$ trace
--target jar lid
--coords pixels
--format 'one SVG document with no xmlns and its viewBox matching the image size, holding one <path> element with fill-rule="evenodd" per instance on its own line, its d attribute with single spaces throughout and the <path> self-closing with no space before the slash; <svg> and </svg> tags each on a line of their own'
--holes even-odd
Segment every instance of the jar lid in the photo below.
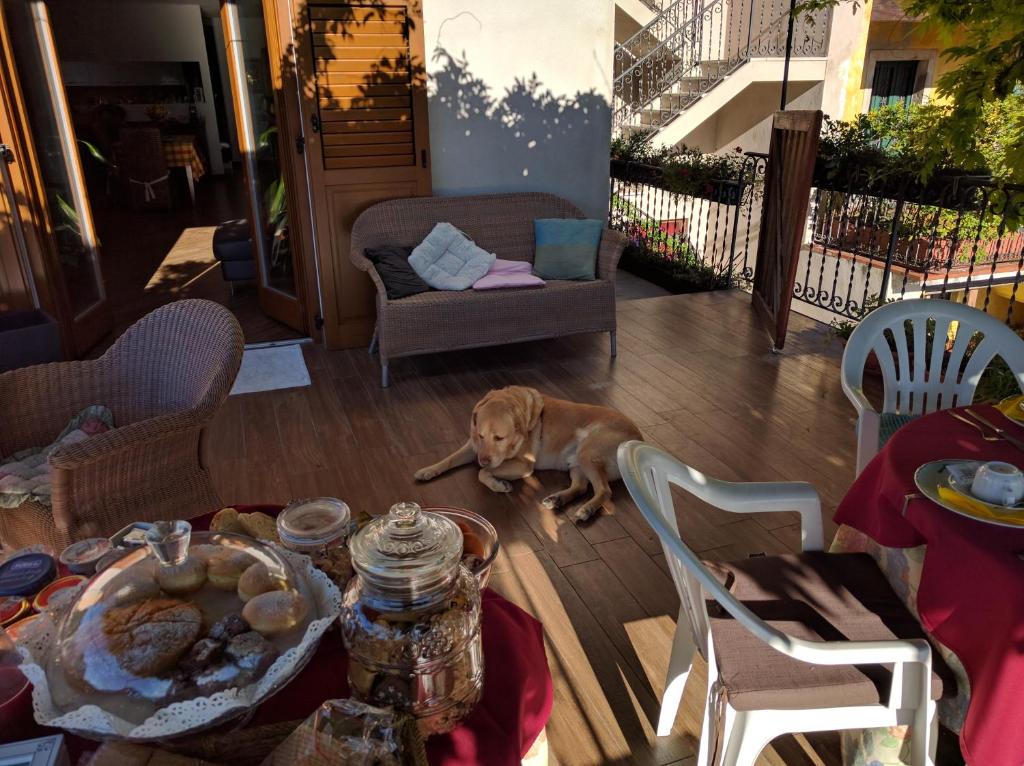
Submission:
<svg viewBox="0 0 1024 766">
<path fill-rule="evenodd" d="M 288 547 L 320 547 L 327 546 L 345 536 L 348 530 L 351 513 L 347 504 L 335 498 L 322 497 L 292 501 L 277 517 L 277 530 L 283 544 Z"/>
<path fill-rule="evenodd" d="M 463 547 L 462 532 L 455 523 L 440 515 L 423 511 L 417 503 L 405 502 L 394 505 L 387 514 L 372 521 L 357 532 L 350 543 L 353 567 L 362 578 L 369 595 L 388 608 L 414 609 L 431 603 L 447 592 L 457 573 Z"/>
<path fill-rule="evenodd" d="M 29 553 L 22 555 L 18 555 L 0 565 L 0 596 L 18 595 L 22 596 L 33 595 L 37 593 L 56 576 L 56 563 L 53 557 L 43 553 Z"/>
</svg>

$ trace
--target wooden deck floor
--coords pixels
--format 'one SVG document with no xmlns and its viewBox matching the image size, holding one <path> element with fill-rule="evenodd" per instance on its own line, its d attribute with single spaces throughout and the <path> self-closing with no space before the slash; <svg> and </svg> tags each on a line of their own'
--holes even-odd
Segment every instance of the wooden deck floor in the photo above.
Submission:
<svg viewBox="0 0 1024 766">
<path fill-rule="evenodd" d="M 323 494 L 342 497 L 355 509 L 381 513 L 398 500 L 464 505 L 487 515 L 498 528 L 504 549 L 491 585 L 543 621 L 548 639 L 548 656 L 555 683 L 555 705 L 548 731 L 553 763 L 691 764 L 699 725 L 699 699 L 688 693 L 675 737 L 657 739 L 653 733 L 678 602 L 658 543 L 621 486 L 616 490 L 614 511 L 578 528 L 563 515 L 541 510 L 538 500 L 567 482 L 563 475 L 545 472 L 517 487 L 511 495 L 495 495 L 478 483 L 470 467 L 421 486 L 412 481 L 413 470 L 441 457 L 465 439 L 471 407 L 488 389 L 510 384 L 529 385 L 556 396 L 617 407 L 636 421 L 648 439 L 706 473 L 729 480 L 809 480 L 819 489 L 829 519 L 854 474 L 854 412 L 839 388 L 839 345 L 827 343 L 824 327 L 794 314 L 785 353 L 774 355 L 750 308 L 746 294 L 710 293 L 634 300 L 619 303 L 619 357 L 609 360 L 607 335 L 574 338 L 395 361 L 391 389 L 379 390 L 377 363 L 362 350 L 326 352 L 319 346 L 305 348 L 313 387 L 232 397 L 212 428 L 208 442 L 209 461 L 224 499 L 230 502 L 287 502 L 290 498 Z M 688 543 L 710 560 L 795 550 L 800 540 L 796 515 L 734 516 L 687 501 L 681 508 L 681 528 Z M 839 763 L 838 736 L 782 737 L 762 757 L 762 763 L 795 765 Z"/>
</svg>

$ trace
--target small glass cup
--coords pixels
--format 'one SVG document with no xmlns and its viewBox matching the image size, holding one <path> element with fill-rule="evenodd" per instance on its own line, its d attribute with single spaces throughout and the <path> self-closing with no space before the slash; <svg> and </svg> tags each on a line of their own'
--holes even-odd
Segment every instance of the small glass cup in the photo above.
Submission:
<svg viewBox="0 0 1024 766">
<path fill-rule="evenodd" d="M 183 563 L 188 557 L 189 546 L 192 528 L 189 522 L 181 520 L 174 521 L 157 521 L 146 532 L 146 540 L 150 549 L 161 565 L 168 566 L 176 566 Z"/>
</svg>

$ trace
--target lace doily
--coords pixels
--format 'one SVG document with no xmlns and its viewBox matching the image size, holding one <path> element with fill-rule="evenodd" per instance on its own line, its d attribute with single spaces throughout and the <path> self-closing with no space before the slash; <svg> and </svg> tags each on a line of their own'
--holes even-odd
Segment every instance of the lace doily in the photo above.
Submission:
<svg viewBox="0 0 1024 766">
<path fill-rule="evenodd" d="M 282 653 L 260 680 L 246 687 L 226 690 L 212 695 L 174 703 L 159 709 L 143 723 L 136 725 L 90 703 L 72 710 L 61 710 L 53 702 L 44 669 L 57 645 L 57 626 L 64 612 L 46 613 L 27 627 L 18 638 L 17 647 L 22 659 L 21 670 L 33 685 L 32 700 L 36 721 L 42 725 L 55 727 L 93 738 L 114 739 L 141 742 L 177 737 L 204 729 L 243 714 L 264 701 L 298 674 L 314 653 L 322 635 L 339 616 L 341 607 L 341 593 L 328 576 L 314 567 L 309 557 L 273 546 L 290 564 L 298 577 L 305 580 L 316 605 L 319 618 L 311 622 L 299 644 Z M 69 599 L 66 610 L 75 600 Z"/>
</svg>

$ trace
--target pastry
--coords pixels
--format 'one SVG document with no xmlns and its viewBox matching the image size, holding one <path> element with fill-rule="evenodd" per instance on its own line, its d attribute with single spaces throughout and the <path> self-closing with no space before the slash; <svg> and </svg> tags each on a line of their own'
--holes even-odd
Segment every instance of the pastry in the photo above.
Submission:
<svg viewBox="0 0 1024 766">
<path fill-rule="evenodd" d="M 278 650 L 262 635 L 254 630 L 233 637 L 228 641 L 224 651 L 226 657 L 244 671 L 251 673 L 255 677 L 262 676 L 278 657 Z"/>
<path fill-rule="evenodd" d="M 285 588 L 285 580 L 272 574 L 264 563 L 256 563 L 247 568 L 239 580 L 237 589 L 239 597 L 243 602 L 247 602 L 254 597 L 273 590 L 280 590 Z"/>
<path fill-rule="evenodd" d="M 108 587 L 105 598 L 111 605 L 117 607 L 160 596 L 160 588 L 153 576 L 137 565 L 115 576 Z"/>
<path fill-rule="evenodd" d="M 210 523 L 210 531 L 241 534 L 246 534 L 239 520 L 240 514 L 235 508 L 224 508 L 216 513 Z"/>
<path fill-rule="evenodd" d="M 243 608 L 242 615 L 253 629 L 265 635 L 273 635 L 291 630 L 304 620 L 308 611 L 306 600 L 302 595 L 294 591 L 277 590 L 258 595 L 250 600 Z"/>
<path fill-rule="evenodd" d="M 223 617 L 212 625 L 208 633 L 209 638 L 219 641 L 225 641 L 235 636 L 248 631 L 251 629 L 249 625 L 240 614 L 234 613 Z"/>
<path fill-rule="evenodd" d="M 173 566 L 161 566 L 156 572 L 156 581 L 163 591 L 175 596 L 188 594 L 197 591 L 207 582 L 207 562 L 203 558 L 191 556 L 180 564 Z"/>
<path fill-rule="evenodd" d="M 179 663 L 179 668 L 186 673 L 193 674 L 205 669 L 221 657 L 225 644 L 221 641 L 207 637 L 196 642 L 191 649 Z"/>
<path fill-rule="evenodd" d="M 233 549 L 226 549 L 210 556 L 208 560 L 207 575 L 209 583 L 220 590 L 233 590 L 237 588 L 239 579 L 246 569 L 254 563 L 254 559 L 245 552 Z"/>
<path fill-rule="evenodd" d="M 109 651 L 122 669 L 136 676 L 153 676 L 171 669 L 196 642 L 202 629 L 202 612 L 194 604 L 176 599 L 156 598 L 110 609 L 102 615 L 102 631 L 106 638 Z"/>
<path fill-rule="evenodd" d="M 240 514 L 238 520 L 245 533 L 254 538 L 262 540 L 271 540 L 275 541 L 279 540 L 277 532 L 276 523 L 275 519 L 264 513 L 260 512 L 252 512 L 254 513 Z"/>
</svg>

